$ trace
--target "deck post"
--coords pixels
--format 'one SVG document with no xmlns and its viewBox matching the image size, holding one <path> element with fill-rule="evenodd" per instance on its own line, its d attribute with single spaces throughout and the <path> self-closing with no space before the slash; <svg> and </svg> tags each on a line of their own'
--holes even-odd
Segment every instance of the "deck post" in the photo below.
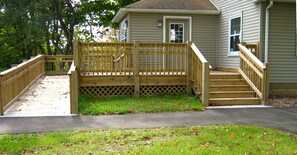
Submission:
<svg viewBox="0 0 297 155">
<path fill-rule="evenodd" d="M 263 79 L 262 84 L 263 82 L 263 89 L 262 87 L 263 91 L 262 102 L 263 105 L 267 105 L 268 103 L 267 104 L 269 97 L 270 81 L 269 74 L 270 76 L 270 64 L 268 63 L 264 63 L 265 67 Z"/>
<path fill-rule="evenodd" d="M 46 63 L 45 59 L 46 61 L 46 57 L 44 54 L 41 59 L 42 63 L 40 70 L 41 74 L 45 75 L 46 69 Z"/>
<path fill-rule="evenodd" d="M 70 106 L 70 110 L 71 114 L 78 114 L 78 104 L 79 88 L 79 79 L 78 72 L 76 71 L 72 71 L 70 75 L 70 104 L 71 102 Z"/>
<path fill-rule="evenodd" d="M 256 42 L 255 46 L 256 44 L 255 53 L 255 54 L 257 58 L 260 58 L 259 53 L 259 42 Z"/>
<path fill-rule="evenodd" d="M 3 100 L 2 87 L 2 75 L 0 75 L 0 115 L 3 115 L 4 111 L 3 110 Z"/>
<path fill-rule="evenodd" d="M 191 41 L 187 41 L 187 71 L 186 69 L 187 75 L 187 94 L 192 94 L 192 82 L 191 82 L 193 75 L 192 77 L 193 72 L 192 65 L 192 52 L 191 47 L 192 43 Z"/>
<path fill-rule="evenodd" d="M 80 62 L 79 57 L 80 59 L 79 52 L 80 54 L 79 47 L 79 42 L 75 40 L 74 42 L 73 40 L 73 61 L 75 68 L 75 70 L 71 72 L 70 79 L 70 98 L 71 106 L 70 111 L 71 109 L 71 114 L 78 114 L 78 99 L 80 86 L 79 83 L 80 76 L 79 72 L 80 66 Z"/>
<path fill-rule="evenodd" d="M 133 67 L 134 83 L 134 97 L 139 97 L 140 95 L 140 83 L 139 72 L 140 68 L 139 67 L 139 43 L 138 41 L 134 41 L 132 55 L 133 53 Z"/>
<path fill-rule="evenodd" d="M 74 42 L 73 40 L 73 51 L 74 65 L 79 69 L 80 68 L 79 57 L 79 49 L 78 45 L 79 47 L 79 42 L 75 40 Z"/>
<path fill-rule="evenodd" d="M 202 66 L 203 67 L 202 70 L 202 89 L 201 100 L 203 105 L 204 103 L 204 106 L 208 106 L 209 104 L 209 76 L 210 72 L 209 68 L 209 64 L 208 62 L 204 62 Z"/>
</svg>

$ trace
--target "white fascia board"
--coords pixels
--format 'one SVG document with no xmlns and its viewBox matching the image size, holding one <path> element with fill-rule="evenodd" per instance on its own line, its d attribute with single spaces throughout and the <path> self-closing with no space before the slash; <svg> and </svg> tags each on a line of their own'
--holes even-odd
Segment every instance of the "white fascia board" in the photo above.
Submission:
<svg viewBox="0 0 297 155">
<path fill-rule="evenodd" d="M 125 17 L 128 12 L 127 12 L 125 8 L 121 8 L 117 13 L 114 18 L 113 18 L 111 22 L 114 23 L 119 23 L 121 19 Z"/>
<path fill-rule="evenodd" d="M 185 14 L 204 14 L 215 15 L 219 15 L 220 13 L 220 11 L 218 10 L 186 10 L 168 9 L 136 9 L 122 8 L 122 10 L 121 8 L 113 19 L 112 22 L 116 23 L 120 21 L 128 12 L 146 13 L 168 13 Z"/>
<path fill-rule="evenodd" d="M 210 1 L 215 7 L 218 11 L 221 11 L 219 7 L 211 0 Z"/>
<path fill-rule="evenodd" d="M 295 0 L 271 0 L 272 1 L 274 2 L 281 3 L 295 3 Z M 256 0 L 256 3 L 263 2 L 269 2 L 270 0 L 267 0 L 269 1 L 265 0 Z"/>
</svg>

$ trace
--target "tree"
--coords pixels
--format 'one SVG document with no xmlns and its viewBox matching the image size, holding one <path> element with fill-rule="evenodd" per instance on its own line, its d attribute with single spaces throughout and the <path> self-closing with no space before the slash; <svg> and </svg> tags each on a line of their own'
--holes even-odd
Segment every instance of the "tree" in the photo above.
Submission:
<svg viewBox="0 0 297 155">
<path fill-rule="evenodd" d="M 29 59 L 31 55 L 44 54 L 54 55 L 59 54 L 63 55 L 72 54 L 72 50 L 74 35 L 83 35 L 86 40 L 94 40 L 93 27 L 101 27 L 97 33 L 105 34 L 104 30 L 108 30 L 102 27 L 109 27 L 117 29 L 117 24 L 110 23 L 115 14 L 120 8 L 139 0 L 118 0 L 114 1 L 108 0 L 82 0 L 78 2 L 71 0 L 21 0 L 0 0 L 0 63 L 0 67 L 8 67 L 13 63 L 18 63 L 24 59 Z"/>
</svg>

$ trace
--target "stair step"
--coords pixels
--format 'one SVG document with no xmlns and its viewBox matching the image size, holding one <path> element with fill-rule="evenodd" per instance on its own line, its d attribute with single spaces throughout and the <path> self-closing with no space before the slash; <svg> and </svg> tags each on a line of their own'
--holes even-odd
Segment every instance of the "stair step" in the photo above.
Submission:
<svg viewBox="0 0 297 155">
<path fill-rule="evenodd" d="M 210 74 L 210 79 L 242 79 L 242 77 L 239 73 L 227 74 L 218 74 L 214 73 L 216 74 Z"/>
<path fill-rule="evenodd" d="M 213 91 L 248 91 L 250 90 L 250 86 L 246 85 L 211 85 L 209 90 L 212 92 Z"/>
<path fill-rule="evenodd" d="M 210 92 L 210 96 L 208 97 L 213 98 L 242 98 L 255 97 L 256 95 L 254 91 L 213 91 L 215 92 Z"/>
<path fill-rule="evenodd" d="M 210 81 L 210 85 L 245 85 L 246 83 L 247 82 L 243 79 L 211 79 Z"/>
<path fill-rule="evenodd" d="M 217 106 L 232 105 L 259 105 L 260 103 L 260 99 L 258 98 L 210 98 L 209 103 L 209 105 L 213 106 Z"/>
</svg>

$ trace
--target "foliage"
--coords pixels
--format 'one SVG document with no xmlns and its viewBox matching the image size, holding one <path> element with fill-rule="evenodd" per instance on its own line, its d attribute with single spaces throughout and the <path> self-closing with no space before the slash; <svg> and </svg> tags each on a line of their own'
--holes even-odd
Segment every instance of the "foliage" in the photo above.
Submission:
<svg viewBox="0 0 297 155">
<path fill-rule="evenodd" d="M 276 154 L 297 154 L 297 139 L 296 135 L 278 131 L 279 130 L 250 126 L 242 126 L 228 125 L 226 126 L 210 126 L 194 127 L 172 128 L 148 129 L 120 130 L 107 130 L 103 129 L 97 130 L 90 130 L 68 131 L 34 134 L 4 135 L 0 135 L 0 152 L 3 154 L 219 154 L 255 154 L 259 155 Z"/>
<path fill-rule="evenodd" d="M 116 25 L 111 23 L 111 20 L 119 8 L 136 1 L 137 0 L 120 0 L 116 1 L 108 0 L 83 0 L 79 1 L 69 0 L 17 0 L 0 0 L 0 67 L 9 68 L 11 64 L 19 63 L 24 59 L 28 59 L 35 54 L 62 55 L 72 54 L 73 39 L 90 41 L 94 40 L 93 27 L 107 27 L 116 28 Z M 99 28 L 97 33 L 104 34 L 108 29 L 106 28 Z"/>
<path fill-rule="evenodd" d="M 203 109 L 202 104 L 198 102 L 198 100 L 195 96 L 183 94 L 179 95 L 167 95 L 151 96 L 136 98 L 125 96 L 109 98 L 97 98 L 86 96 L 80 96 L 79 103 L 79 107 L 80 113 L 87 115 L 112 114 L 123 114 L 130 113 L 149 112 L 180 111 L 188 111 L 193 110 L 198 111 Z"/>
</svg>

